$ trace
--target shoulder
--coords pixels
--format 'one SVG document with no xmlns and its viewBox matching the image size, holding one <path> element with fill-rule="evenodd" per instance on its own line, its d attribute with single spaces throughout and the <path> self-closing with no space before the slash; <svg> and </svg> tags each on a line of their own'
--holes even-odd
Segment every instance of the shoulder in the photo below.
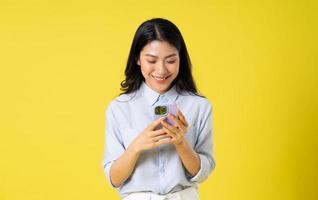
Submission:
<svg viewBox="0 0 318 200">
<path fill-rule="evenodd" d="M 138 96 L 136 92 L 128 94 L 122 94 L 118 96 L 113 98 L 109 103 L 106 108 L 106 112 L 109 112 L 113 110 L 123 109 L 133 102 L 137 99 L 138 99 Z"/>
<path fill-rule="evenodd" d="M 180 94 L 179 95 L 182 101 L 186 101 L 194 106 L 199 107 L 199 108 L 204 110 L 208 109 L 212 109 L 212 104 L 213 104 L 208 98 L 201 96 L 195 95 L 187 92 L 183 92 Z"/>
<path fill-rule="evenodd" d="M 126 94 L 122 94 L 113 99 L 113 101 L 119 103 L 119 104 L 122 103 L 126 103 L 130 101 L 132 101 L 136 98 L 137 94 L 137 92 L 133 92 L 133 93 Z"/>
</svg>

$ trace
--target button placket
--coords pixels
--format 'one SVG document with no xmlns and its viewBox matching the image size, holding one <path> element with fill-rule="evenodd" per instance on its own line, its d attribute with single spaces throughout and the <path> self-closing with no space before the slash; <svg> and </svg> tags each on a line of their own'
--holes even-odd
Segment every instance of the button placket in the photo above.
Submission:
<svg viewBox="0 0 318 200">
<path fill-rule="evenodd" d="M 163 182 L 164 184 L 165 176 L 165 160 L 163 154 L 163 148 L 160 146 L 159 145 L 158 152 L 158 158 L 159 162 L 158 166 L 159 174 L 159 181 L 160 185 L 159 190 L 160 194 L 164 194 L 165 192 Z M 164 104 L 169 102 L 168 97 L 167 99 L 166 95 L 160 95 L 156 104 L 157 105 Z"/>
</svg>

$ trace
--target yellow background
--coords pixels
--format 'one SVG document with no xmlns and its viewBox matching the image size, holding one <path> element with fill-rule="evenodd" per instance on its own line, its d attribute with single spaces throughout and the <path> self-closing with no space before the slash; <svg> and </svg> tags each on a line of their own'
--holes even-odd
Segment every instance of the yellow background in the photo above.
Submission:
<svg viewBox="0 0 318 200">
<path fill-rule="evenodd" d="M 318 178 L 317 97 L 317 20 L 317 4 L 315 0 L 283 1 L 237 1 L 233 0 L 205 1 L 173 1 L 169 0 L 153 1 L 82 1 L 0 0 L 0 108 L 1 118 L 0 135 L 0 200 L 21 200 L 118 199 L 116 191 L 108 186 L 101 166 L 104 144 L 104 111 L 109 101 L 119 93 L 119 83 L 124 78 L 123 73 L 133 35 L 140 23 L 153 17 L 162 17 L 172 20 L 180 29 L 185 39 L 193 64 L 193 73 L 200 91 L 213 102 L 215 158 L 218 165 L 207 181 L 199 186 L 201 200 L 279 200 L 318 200 L 317 183 Z"/>
</svg>

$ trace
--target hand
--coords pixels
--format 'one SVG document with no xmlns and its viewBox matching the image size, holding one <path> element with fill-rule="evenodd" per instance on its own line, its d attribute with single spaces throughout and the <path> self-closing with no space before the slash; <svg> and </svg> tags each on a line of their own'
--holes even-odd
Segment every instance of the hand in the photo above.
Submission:
<svg viewBox="0 0 318 200">
<path fill-rule="evenodd" d="M 165 118 L 163 117 L 158 119 L 153 122 L 136 137 L 133 141 L 130 146 L 136 153 L 140 153 L 142 151 L 152 149 L 163 144 L 166 144 L 171 143 L 171 137 L 166 133 L 164 129 L 155 130 L 155 129 Z"/>
<path fill-rule="evenodd" d="M 161 121 L 162 126 L 163 124 L 163 129 L 167 134 L 169 136 L 172 138 L 171 141 L 174 145 L 178 145 L 182 143 L 184 140 L 184 135 L 187 133 L 188 129 L 188 123 L 185 118 L 181 111 L 178 108 L 177 110 L 177 116 L 174 116 L 170 114 L 168 114 L 168 118 L 172 120 L 173 121 L 173 125 L 171 125 L 165 121 Z"/>
</svg>

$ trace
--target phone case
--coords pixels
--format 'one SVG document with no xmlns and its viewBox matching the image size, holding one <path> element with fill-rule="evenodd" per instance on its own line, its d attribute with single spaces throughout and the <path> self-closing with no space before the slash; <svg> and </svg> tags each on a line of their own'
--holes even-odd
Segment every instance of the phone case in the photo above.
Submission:
<svg viewBox="0 0 318 200">
<path fill-rule="evenodd" d="M 161 117 L 167 117 L 168 113 L 169 113 L 175 116 L 177 115 L 177 105 L 174 103 L 170 103 L 168 104 L 162 104 L 155 106 L 154 111 L 154 120 L 156 120 L 160 118 Z M 173 121 L 168 118 L 166 118 L 165 121 L 170 124 L 173 125 Z M 162 128 L 161 124 L 159 128 L 158 126 L 158 129 Z"/>
</svg>

